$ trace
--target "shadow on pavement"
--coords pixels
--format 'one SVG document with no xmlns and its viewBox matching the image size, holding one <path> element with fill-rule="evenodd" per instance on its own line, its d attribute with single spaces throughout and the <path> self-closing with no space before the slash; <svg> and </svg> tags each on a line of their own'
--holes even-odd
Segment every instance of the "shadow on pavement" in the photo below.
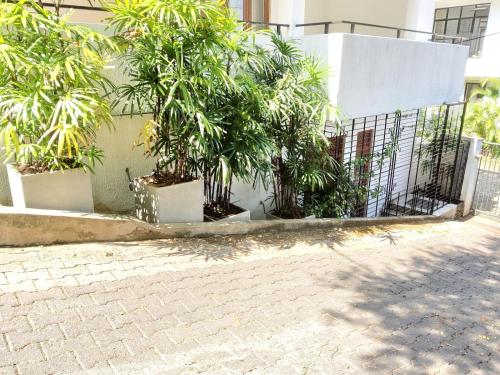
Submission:
<svg viewBox="0 0 500 375">
<path fill-rule="evenodd" d="M 353 263 L 351 268 L 335 273 L 320 281 L 334 290 L 342 289 L 348 283 L 357 297 L 349 302 L 349 308 L 337 309 L 332 300 L 323 311 L 329 325 L 349 324 L 380 343 L 372 352 L 359 353 L 359 360 L 364 363 L 369 362 L 374 370 L 390 373 L 390 369 L 394 368 L 394 362 L 401 362 L 410 365 L 402 372 L 406 374 L 422 374 L 422 368 L 430 368 L 434 365 L 443 363 L 450 367 L 451 373 L 464 374 L 474 371 L 491 374 L 500 374 L 500 328 L 498 324 L 500 312 L 500 237 L 494 233 L 474 239 L 476 244 L 467 248 L 452 244 L 431 252 L 432 244 L 414 244 L 422 249 L 422 256 L 392 264 L 393 269 L 376 272 Z"/>
</svg>

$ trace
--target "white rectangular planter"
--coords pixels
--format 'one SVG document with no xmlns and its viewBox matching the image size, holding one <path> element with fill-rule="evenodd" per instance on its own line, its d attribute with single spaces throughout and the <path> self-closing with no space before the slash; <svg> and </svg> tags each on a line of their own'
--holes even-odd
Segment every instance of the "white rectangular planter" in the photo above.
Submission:
<svg viewBox="0 0 500 375">
<path fill-rule="evenodd" d="M 273 214 L 275 213 L 266 213 L 266 219 L 269 220 L 285 220 L 275 215 Z M 306 220 L 312 220 L 316 219 L 316 217 L 315 215 L 311 215 L 304 218 Z M 287 220 L 294 220 L 292 219 L 284 219 Z"/>
<path fill-rule="evenodd" d="M 62 171 L 47 172 L 34 174 L 20 174 L 14 165 L 7 165 L 8 175 L 12 199 L 14 207 L 21 208 L 32 208 L 71 211 L 86 212 L 90 213 L 94 211 L 91 180 L 91 176 L 82 169 L 73 169 Z"/>
<path fill-rule="evenodd" d="M 134 185 L 136 214 L 139 219 L 151 223 L 180 223 L 203 222 L 204 184 L 202 179 L 184 183 L 160 187 L 150 184 L 146 184 L 142 179 L 134 179 Z"/>
<path fill-rule="evenodd" d="M 219 221 L 231 222 L 246 221 L 250 221 L 251 219 L 251 214 L 249 210 L 244 210 L 244 211 L 234 215 L 231 215 Z"/>
</svg>

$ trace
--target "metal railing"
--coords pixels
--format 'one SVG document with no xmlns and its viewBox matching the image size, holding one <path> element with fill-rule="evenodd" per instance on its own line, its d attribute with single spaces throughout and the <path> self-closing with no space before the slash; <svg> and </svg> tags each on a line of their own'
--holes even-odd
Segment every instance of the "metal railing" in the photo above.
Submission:
<svg viewBox="0 0 500 375">
<path fill-rule="evenodd" d="M 353 216 L 368 217 L 410 215 L 429 215 L 449 203 L 459 202 L 470 143 L 461 138 L 466 103 L 454 103 L 400 112 L 396 112 L 345 120 L 340 125 L 326 124 L 325 134 L 330 141 L 332 157 L 338 161 L 362 195 L 357 201 Z"/>
<path fill-rule="evenodd" d="M 500 218 L 500 144 L 496 143 L 484 142 L 482 149 L 474 197 L 474 208 L 477 214 L 478 213 L 489 215 Z"/>
<path fill-rule="evenodd" d="M 356 27 L 365 27 L 395 31 L 395 38 L 402 38 L 402 33 L 407 32 L 431 36 L 429 41 L 443 42 L 463 45 L 464 43 L 468 45 L 472 42 L 482 39 L 491 35 L 481 35 L 473 38 L 454 35 L 444 35 L 426 31 L 376 24 L 355 21 L 343 20 L 339 21 L 330 21 L 296 24 L 295 27 L 308 27 L 323 26 L 323 30 L 324 34 L 328 34 L 335 25 L 349 25 L 349 33 L 356 34 Z M 105 8 L 97 6 L 91 4 L 87 5 L 81 5 L 60 3 L 58 4 L 46 2 L 40 2 L 39 4 L 46 7 L 65 9 L 86 10 L 90 11 L 107 12 Z M 270 29 L 274 29 L 278 35 L 283 36 L 283 28 L 290 28 L 290 24 L 270 22 L 250 21 L 239 20 L 242 22 L 250 25 L 263 26 Z M 15 0 L 7 0 L 10 2 L 15 2 Z M 491 34 L 496 35 L 497 33 Z"/>
<path fill-rule="evenodd" d="M 433 41 L 436 39 L 443 39 L 450 40 L 454 44 L 461 44 L 467 39 L 463 37 L 454 35 L 445 35 L 437 34 L 432 32 L 391 26 L 346 20 L 340 21 L 329 21 L 298 24 L 294 26 L 307 28 L 308 27 L 323 26 L 323 34 L 329 34 L 335 25 L 345 25 L 349 26 L 349 33 L 354 34 L 356 33 L 356 27 L 360 27 L 380 29 L 392 31 L 395 31 L 395 38 L 402 38 L 403 32 L 413 33 L 430 36 L 429 40 Z"/>
<path fill-rule="evenodd" d="M 105 8 L 97 6 L 91 5 L 84 5 L 68 4 L 62 3 L 58 4 L 45 2 L 38 3 L 45 7 L 65 9 L 84 10 L 88 11 L 107 12 Z M 240 22 L 256 26 L 262 26 L 269 29 L 274 29 L 278 35 L 283 36 L 283 28 L 289 28 L 290 26 L 289 24 L 281 23 L 269 22 L 249 21 L 239 20 Z M 15 2 L 15 0 L 7 0 L 10 2 Z"/>
<path fill-rule="evenodd" d="M 278 35 L 281 36 L 283 35 L 282 30 L 283 32 L 283 28 L 289 28 L 290 26 L 291 25 L 282 23 L 266 22 L 252 21 L 248 21 L 238 20 L 241 22 L 254 26 L 262 26 L 265 28 L 271 29 L 275 28 Z"/>
<path fill-rule="evenodd" d="M 107 12 L 105 8 L 97 6 L 91 5 L 91 3 L 88 5 L 66 4 L 62 2 L 58 3 L 42 2 L 38 2 L 38 4 L 44 7 L 55 8 L 65 9 L 86 10 L 94 11 Z M 8 2 L 13 3 L 17 2 L 14 0 L 8 0 Z"/>
</svg>

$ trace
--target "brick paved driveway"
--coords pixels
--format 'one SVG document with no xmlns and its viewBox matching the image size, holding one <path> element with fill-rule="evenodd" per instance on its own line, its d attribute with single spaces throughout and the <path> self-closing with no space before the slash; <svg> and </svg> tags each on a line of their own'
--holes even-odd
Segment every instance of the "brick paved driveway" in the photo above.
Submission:
<svg viewBox="0 0 500 375">
<path fill-rule="evenodd" d="M 500 374 L 499 354 L 500 224 L 476 218 L 464 223 L 458 222 L 382 228 L 360 231 L 316 231 L 307 233 L 275 234 L 247 237 L 160 241 L 124 244 L 93 244 L 16 249 L 0 249 L 0 374 L 44 374 L 67 373 L 104 374 L 360 374 L 364 373 L 439 374 Z"/>
</svg>

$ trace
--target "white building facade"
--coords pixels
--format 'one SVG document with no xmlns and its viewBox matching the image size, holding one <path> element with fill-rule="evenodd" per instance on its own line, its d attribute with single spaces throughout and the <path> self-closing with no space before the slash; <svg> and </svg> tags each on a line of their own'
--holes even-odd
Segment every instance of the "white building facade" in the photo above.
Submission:
<svg viewBox="0 0 500 375">
<path fill-rule="evenodd" d="M 269 9 L 266 19 L 257 19 L 261 21 L 289 24 L 286 33 L 293 36 L 321 34 L 325 32 L 325 24 L 296 27 L 296 25 L 332 22 L 328 27 L 328 33 L 353 32 L 357 34 L 374 36 L 397 37 L 407 40 L 444 42 L 471 46 L 465 74 L 468 93 L 477 84 L 488 78 L 500 76 L 500 0 L 386 0 L 382 1 L 368 0 L 239 0 L 250 3 L 260 3 Z M 356 22 L 355 26 L 344 21 Z"/>
<path fill-rule="evenodd" d="M 259 27 L 269 27 L 280 31 L 284 37 L 295 39 L 302 50 L 318 59 L 330 69 L 330 76 L 325 84 L 331 101 L 342 112 L 344 119 L 368 117 L 368 122 L 375 119 L 374 134 L 377 134 L 376 121 L 379 114 L 406 111 L 460 101 L 463 97 L 465 77 L 472 82 L 491 76 L 500 76 L 498 60 L 498 39 L 500 35 L 483 38 L 479 52 L 469 58 L 469 47 L 461 45 L 453 35 L 444 38 L 440 28 L 442 23 L 435 24 L 435 14 L 441 16 L 445 7 L 468 5 L 467 1 L 416 0 L 227 0 L 228 5 L 233 8 L 240 18 Z M 132 149 L 132 145 L 144 122 L 144 118 L 115 116 L 115 133 L 103 128 L 98 137 L 98 146 L 104 149 L 106 156 L 104 164 L 96 167 L 96 174 L 92 177 L 94 200 L 98 211 L 127 212 L 134 204 L 124 169 L 129 167 L 132 177 L 149 174 L 155 161 L 143 157 L 140 149 Z M 251 211 L 253 219 L 264 218 L 263 204 L 270 193 L 264 191 L 254 191 L 251 186 L 237 184 L 234 188 L 236 204 Z M 72 16 L 72 21 L 101 26 L 107 14 L 101 10 L 76 9 Z M 500 24 L 500 0 L 491 0 L 486 27 L 476 29 L 484 36 L 496 32 Z M 359 142 L 364 143 L 368 129 L 364 126 L 350 133 L 343 143 L 355 151 Z M 0 204 L 9 204 L 10 196 L 5 170 L 3 166 L 0 170 Z M 68 0 L 65 5 L 89 6 L 85 0 Z M 451 30 L 455 19 L 445 19 L 445 29 Z M 408 146 L 403 149 L 399 158 L 406 152 L 409 159 L 412 150 Z M 401 184 L 408 183 L 410 176 L 402 174 Z M 402 128 L 402 132 L 412 133 L 411 127 Z M 382 134 L 389 134 L 392 124 Z M 390 168 L 389 163 L 380 169 Z"/>
</svg>

